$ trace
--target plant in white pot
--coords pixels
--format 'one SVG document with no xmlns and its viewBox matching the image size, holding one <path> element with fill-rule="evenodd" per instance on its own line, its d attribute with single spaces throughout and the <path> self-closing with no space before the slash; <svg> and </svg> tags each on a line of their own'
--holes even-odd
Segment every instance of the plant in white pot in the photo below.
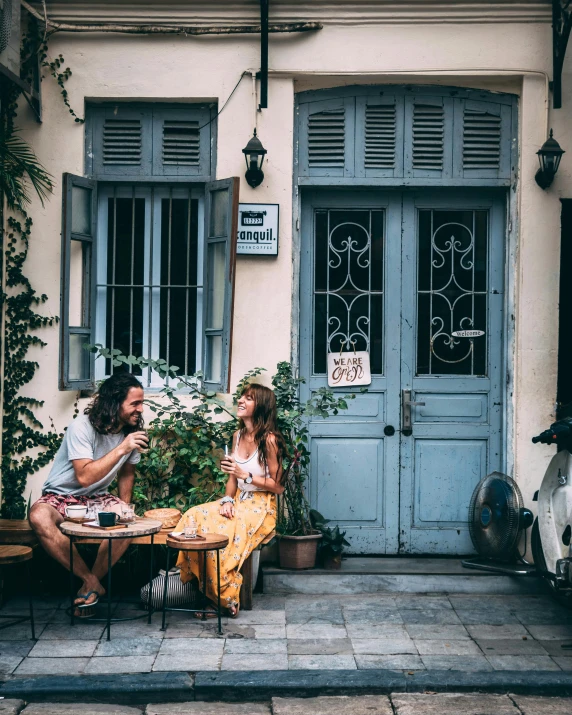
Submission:
<svg viewBox="0 0 572 715">
<path fill-rule="evenodd" d="M 305 569 L 315 567 L 318 543 L 322 536 L 321 530 L 315 528 L 310 517 L 310 508 L 305 493 L 305 483 L 308 477 L 310 462 L 310 452 L 308 448 L 308 418 L 314 416 L 326 418 L 348 408 L 347 399 L 353 399 L 355 395 L 336 396 L 331 390 L 322 387 L 314 393 L 311 399 L 304 403 L 299 400 L 299 386 L 305 379 L 294 376 L 291 363 L 283 362 L 277 365 L 277 372 L 272 382 L 278 404 L 278 425 L 284 436 L 288 447 L 288 453 L 284 461 L 283 485 L 285 489 L 279 500 L 277 531 L 279 539 L 279 558 L 281 568 Z"/>
</svg>

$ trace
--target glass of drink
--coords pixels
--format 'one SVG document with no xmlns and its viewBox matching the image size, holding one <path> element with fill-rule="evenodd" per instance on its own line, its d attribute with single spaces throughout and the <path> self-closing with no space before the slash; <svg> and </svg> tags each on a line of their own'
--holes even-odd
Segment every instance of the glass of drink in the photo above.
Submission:
<svg viewBox="0 0 572 715">
<path fill-rule="evenodd" d="M 135 519 L 135 504 L 124 504 L 122 507 L 122 519 L 127 522 L 133 522 Z"/>
<path fill-rule="evenodd" d="M 183 531 L 184 537 L 189 539 L 193 539 L 197 537 L 198 525 L 194 518 L 191 516 L 187 523 L 184 527 Z"/>
</svg>

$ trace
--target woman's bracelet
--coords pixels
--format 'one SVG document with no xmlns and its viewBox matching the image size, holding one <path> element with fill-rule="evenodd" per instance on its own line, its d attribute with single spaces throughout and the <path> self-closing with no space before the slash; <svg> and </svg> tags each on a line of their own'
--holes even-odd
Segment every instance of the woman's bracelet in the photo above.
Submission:
<svg viewBox="0 0 572 715">
<path fill-rule="evenodd" d="M 226 495 L 228 496 L 224 496 L 220 501 L 220 504 L 229 503 L 235 504 L 235 501 L 233 497 Z"/>
</svg>

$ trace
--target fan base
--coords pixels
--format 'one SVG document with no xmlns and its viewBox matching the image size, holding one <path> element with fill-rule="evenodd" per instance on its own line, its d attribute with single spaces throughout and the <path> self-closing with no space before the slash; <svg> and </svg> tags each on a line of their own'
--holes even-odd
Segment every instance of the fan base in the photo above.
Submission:
<svg viewBox="0 0 572 715">
<path fill-rule="evenodd" d="M 470 559 L 465 559 L 461 561 L 462 566 L 469 569 L 491 572 L 492 573 L 500 573 L 507 575 L 521 577 L 538 575 L 536 569 L 533 565 L 528 565 L 520 563 L 505 563 L 491 559 L 475 557 Z"/>
</svg>

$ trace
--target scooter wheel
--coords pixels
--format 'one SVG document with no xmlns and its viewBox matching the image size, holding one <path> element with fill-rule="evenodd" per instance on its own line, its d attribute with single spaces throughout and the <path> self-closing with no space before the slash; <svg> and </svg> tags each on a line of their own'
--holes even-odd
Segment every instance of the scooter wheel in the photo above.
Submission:
<svg viewBox="0 0 572 715">
<path fill-rule="evenodd" d="M 546 572 L 547 568 L 542 546 L 538 523 L 538 518 L 536 518 L 531 531 L 531 548 L 535 566 L 541 572 Z M 559 591 L 555 586 L 554 581 L 543 576 L 542 580 L 552 595 L 558 602 L 567 607 L 572 609 L 572 594 Z"/>
</svg>

